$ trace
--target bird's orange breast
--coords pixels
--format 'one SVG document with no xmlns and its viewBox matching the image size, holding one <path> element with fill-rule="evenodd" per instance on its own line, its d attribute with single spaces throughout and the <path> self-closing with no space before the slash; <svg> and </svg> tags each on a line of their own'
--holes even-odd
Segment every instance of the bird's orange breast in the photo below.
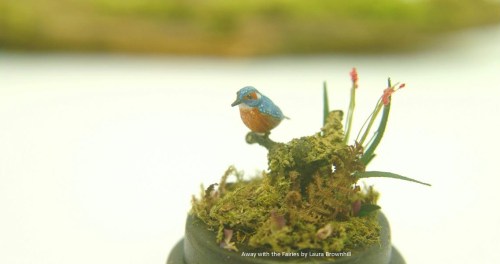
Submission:
<svg viewBox="0 0 500 264">
<path fill-rule="evenodd" d="M 261 133 L 267 133 L 278 125 L 281 121 L 281 120 L 272 116 L 265 114 L 261 113 L 257 108 L 240 108 L 240 115 L 243 122 L 248 128 L 254 132 Z"/>
</svg>

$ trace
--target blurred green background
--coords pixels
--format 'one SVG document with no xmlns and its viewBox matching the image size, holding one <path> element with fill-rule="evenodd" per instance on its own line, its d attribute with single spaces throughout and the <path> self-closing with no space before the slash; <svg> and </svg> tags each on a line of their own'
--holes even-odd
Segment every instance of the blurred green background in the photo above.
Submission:
<svg viewBox="0 0 500 264">
<path fill-rule="evenodd" d="M 334 52 L 390 52 L 409 51 L 422 48 L 434 43 L 447 33 L 466 28 L 498 23 L 500 19 L 500 1 L 487 0 L 380 0 L 376 1 L 362 0 L 242 0 L 236 1 L 224 0 L 0 0 L 0 49 L 22 51 L 74 51 L 210 55 L 243 56 L 281 54 L 304 54 Z"/>
</svg>

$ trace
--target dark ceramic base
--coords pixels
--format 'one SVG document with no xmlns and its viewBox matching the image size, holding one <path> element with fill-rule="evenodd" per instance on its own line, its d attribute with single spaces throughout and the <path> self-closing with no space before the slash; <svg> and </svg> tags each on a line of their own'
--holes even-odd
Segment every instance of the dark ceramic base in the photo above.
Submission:
<svg viewBox="0 0 500 264">
<path fill-rule="evenodd" d="M 167 264 L 186 264 L 184 261 L 184 241 L 183 239 L 177 243 L 171 251 L 167 260 Z M 390 261 L 388 264 L 406 264 L 406 263 L 399 251 L 393 246 L 392 249 L 392 253 Z"/>
<path fill-rule="evenodd" d="M 351 256 L 339 257 L 334 261 L 331 259 L 313 256 L 304 258 L 300 257 L 277 257 L 268 255 L 265 257 L 247 257 L 238 252 L 232 252 L 222 249 L 216 242 L 216 232 L 209 230 L 203 221 L 191 215 L 187 219 L 184 239 L 175 246 L 168 259 L 167 264 L 231 264 L 235 263 L 242 264 L 270 264 L 293 263 L 305 263 L 328 264 L 336 263 L 341 264 L 405 264 L 404 260 L 398 251 L 392 247 L 390 240 L 390 229 L 388 221 L 381 211 L 377 216 L 380 227 L 380 243 L 368 247 L 361 251 L 355 252 Z M 251 249 L 240 247 L 240 252 L 252 252 Z M 311 253 L 305 251 L 306 256 Z"/>
</svg>

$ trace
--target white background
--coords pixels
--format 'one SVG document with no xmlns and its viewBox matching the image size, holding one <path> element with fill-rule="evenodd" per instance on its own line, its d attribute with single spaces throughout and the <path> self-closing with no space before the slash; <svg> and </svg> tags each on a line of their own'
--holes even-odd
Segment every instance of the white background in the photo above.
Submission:
<svg viewBox="0 0 500 264">
<path fill-rule="evenodd" d="M 408 86 L 394 95 L 391 116 L 386 134 L 369 169 L 395 172 L 433 184 L 430 188 L 416 184 L 388 179 L 369 180 L 382 193 L 380 204 L 391 222 L 393 242 L 409 263 L 500 263 L 498 238 L 500 234 L 498 153 L 500 76 L 500 29 L 496 27 L 456 35 L 441 48 L 409 55 L 375 56 L 331 56 L 246 59 L 152 57 L 128 57 L 97 55 L 34 55 L 0 53 L 0 263 L 164 263 L 170 250 L 183 236 L 184 221 L 190 206 L 191 195 L 199 193 L 201 183 L 208 185 L 217 181 L 229 165 L 234 165 L 250 176 L 267 167 L 264 148 L 243 143 L 247 128 L 240 121 L 237 108 L 229 107 L 238 89 L 247 85 L 253 85 L 272 98 L 290 118 L 271 133 L 275 141 L 286 141 L 318 131 L 322 118 L 322 81 L 328 81 L 332 108 L 347 109 L 350 83 L 349 72 L 352 66 L 358 67 L 360 82 L 354 128 L 359 128 L 385 87 L 387 76 Z"/>
</svg>

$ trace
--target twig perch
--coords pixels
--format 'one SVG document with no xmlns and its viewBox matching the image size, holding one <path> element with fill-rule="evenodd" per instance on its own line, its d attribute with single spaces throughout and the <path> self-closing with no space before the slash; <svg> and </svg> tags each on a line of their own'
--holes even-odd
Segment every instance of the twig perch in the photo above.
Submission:
<svg viewBox="0 0 500 264">
<path fill-rule="evenodd" d="M 275 142 L 269 138 L 269 133 L 264 134 L 264 135 L 253 132 L 248 132 L 245 138 L 245 139 L 248 144 L 254 144 L 256 143 L 264 147 L 269 151 L 271 148 L 277 144 L 277 142 Z"/>
</svg>

